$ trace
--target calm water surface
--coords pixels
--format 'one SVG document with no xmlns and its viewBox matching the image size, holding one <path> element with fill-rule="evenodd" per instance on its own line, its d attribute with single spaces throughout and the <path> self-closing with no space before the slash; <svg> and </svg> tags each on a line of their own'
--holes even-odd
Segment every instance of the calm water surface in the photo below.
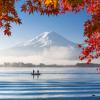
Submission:
<svg viewBox="0 0 100 100">
<path fill-rule="evenodd" d="M 52 67 L 54 68 L 47 67 L 43 67 L 41 68 L 35 68 L 35 70 L 37 70 L 39 69 L 42 74 L 39 76 L 32 76 L 31 73 L 33 69 L 34 68 L 0 68 L 0 100 L 100 100 L 100 73 L 96 71 L 96 68 L 62 68 Z M 94 95 L 96 96 L 93 96 Z"/>
</svg>

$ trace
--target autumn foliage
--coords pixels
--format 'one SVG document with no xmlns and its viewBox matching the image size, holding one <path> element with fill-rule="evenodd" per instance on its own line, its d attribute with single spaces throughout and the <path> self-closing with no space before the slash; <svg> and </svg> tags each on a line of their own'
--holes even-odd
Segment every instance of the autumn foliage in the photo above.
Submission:
<svg viewBox="0 0 100 100">
<path fill-rule="evenodd" d="M 88 59 L 87 63 L 91 62 L 91 60 L 95 58 L 99 58 L 100 56 L 100 0 L 0 0 L 0 28 L 3 28 L 5 36 L 6 35 L 11 35 L 11 30 L 10 32 L 11 24 L 12 23 L 21 24 L 21 21 L 18 15 L 16 10 L 15 3 L 19 2 L 24 1 L 24 2 L 21 7 L 21 11 L 24 12 L 28 12 L 26 13 L 33 14 L 35 12 L 40 13 L 40 15 L 45 15 L 43 14 L 50 15 L 54 15 L 63 14 L 68 12 L 72 12 L 77 13 L 81 10 L 85 10 L 90 14 L 91 18 L 92 19 L 87 20 L 84 25 L 84 35 L 86 38 L 84 45 L 79 45 L 80 48 L 82 48 L 82 55 L 80 56 L 80 60 Z"/>
</svg>

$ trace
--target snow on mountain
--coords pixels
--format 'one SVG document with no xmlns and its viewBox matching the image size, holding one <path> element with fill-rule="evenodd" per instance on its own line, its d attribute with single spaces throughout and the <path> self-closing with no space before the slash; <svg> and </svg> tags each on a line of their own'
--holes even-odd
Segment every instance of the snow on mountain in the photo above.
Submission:
<svg viewBox="0 0 100 100">
<path fill-rule="evenodd" d="M 44 47 L 48 48 L 46 47 L 59 46 L 65 46 L 63 47 L 68 46 L 75 46 L 76 44 L 70 41 L 65 39 L 64 37 L 60 35 L 55 32 L 45 32 L 40 34 L 34 38 L 23 43 L 19 44 L 16 45 L 17 48 L 24 47 L 31 48 L 29 47 L 33 48 L 31 47 L 36 48 L 46 48 Z"/>
</svg>

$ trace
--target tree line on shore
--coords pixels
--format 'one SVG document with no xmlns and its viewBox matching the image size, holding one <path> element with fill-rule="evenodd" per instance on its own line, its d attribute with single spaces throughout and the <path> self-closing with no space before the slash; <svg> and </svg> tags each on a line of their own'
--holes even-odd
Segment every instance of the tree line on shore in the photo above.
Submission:
<svg viewBox="0 0 100 100">
<path fill-rule="evenodd" d="M 5 63 L 0 65 L 0 67 L 100 67 L 100 64 L 96 64 L 92 63 L 88 64 L 84 63 L 78 63 L 74 65 L 61 65 L 53 64 L 49 64 L 49 65 L 41 63 L 36 65 L 37 64 L 28 63 L 18 62 L 8 63 L 10 62 L 5 62 Z"/>
</svg>

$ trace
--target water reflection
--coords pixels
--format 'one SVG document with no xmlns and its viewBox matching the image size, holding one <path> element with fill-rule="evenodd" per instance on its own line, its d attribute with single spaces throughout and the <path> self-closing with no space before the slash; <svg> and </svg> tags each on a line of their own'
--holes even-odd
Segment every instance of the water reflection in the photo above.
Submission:
<svg viewBox="0 0 100 100">
<path fill-rule="evenodd" d="M 33 79 L 39 79 L 40 75 L 32 75 L 33 77 Z"/>
</svg>

